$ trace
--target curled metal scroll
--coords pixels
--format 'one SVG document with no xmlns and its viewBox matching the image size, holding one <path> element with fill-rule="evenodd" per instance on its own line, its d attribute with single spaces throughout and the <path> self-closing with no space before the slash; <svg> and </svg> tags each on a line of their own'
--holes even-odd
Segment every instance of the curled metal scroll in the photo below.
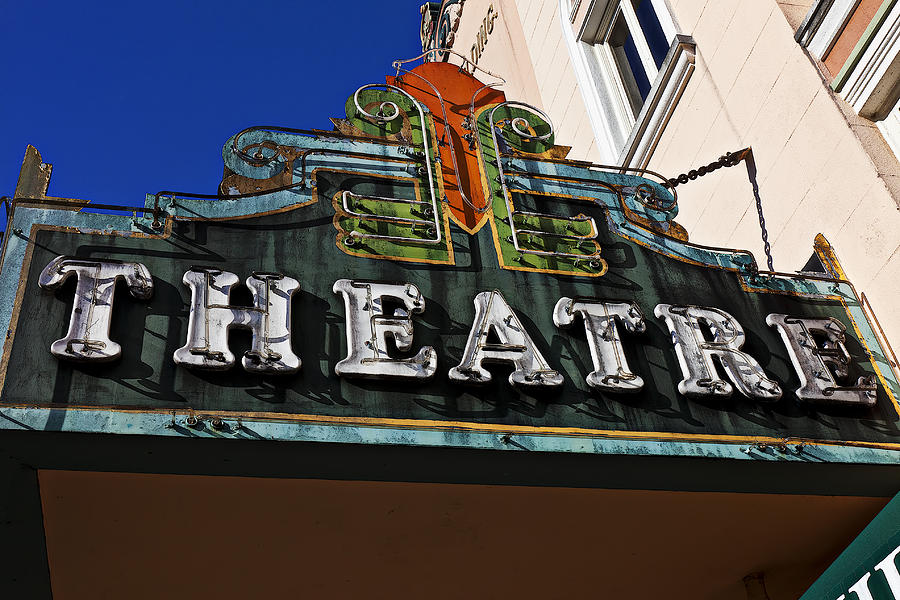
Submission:
<svg viewBox="0 0 900 600">
<path fill-rule="evenodd" d="M 368 118 L 376 121 L 380 123 L 384 123 L 392 120 L 399 116 L 401 111 L 396 103 L 389 101 L 382 101 L 379 107 L 379 114 L 376 115 L 368 112 L 359 104 L 359 93 L 366 89 L 384 87 L 400 91 L 404 91 L 397 87 L 384 84 L 368 84 L 357 89 L 353 96 L 354 105 L 359 113 Z M 392 113 L 388 115 L 381 114 L 386 106 L 392 108 Z M 410 99 L 413 98 L 407 94 Z M 423 130 L 424 128 L 424 120 L 423 122 Z"/>
<path fill-rule="evenodd" d="M 449 143 L 451 158 L 453 165 L 454 175 L 458 178 L 460 174 L 452 135 L 448 135 L 449 123 L 443 97 L 435 86 L 426 78 L 418 74 L 402 68 L 395 63 L 398 75 L 401 73 L 412 75 L 425 82 L 431 89 L 438 99 L 441 107 L 442 115 L 444 126 L 444 133 L 441 139 Z M 462 200 L 475 211 L 479 213 L 485 213 L 490 205 L 487 201 L 483 207 L 478 207 L 468 198 L 463 190 L 461 185 L 457 185 L 457 190 Z"/>
<path fill-rule="evenodd" d="M 472 74 L 476 71 L 480 71 L 499 81 L 484 85 L 475 91 L 470 102 L 470 110 L 467 118 L 464 122 L 464 126 L 469 125 L 469 129 L 476 130 L 476 124 L 474 115 L 475 111 L 474 103 L 478 95 L 486 89 L 494 88 L 508 83 L 505 78 L 490 71 L 478 65 L 462 54 L 450 49 L 446 49 L 432 48 L 415 57 L 408 59 L 396 60 L 392 62 L 392 67 L 396 69 L 396 73 L 399 77 L 401 70 L 408 74 L 410 71 L 403 69 L 401 65 L 416 61 L 435 53 L 439 53 L 451 54 L 461 59 L 464 63 L 460 65 L 460 72 L 465 68 L 472 67 Z M 474 149 L 474 137 L 470 140 L 470 149 Z"/>
<path fill-rule="evenodd" d="M 633 197 L 644 206 L 649 209 L 667 212 L 671 210 L 676 206 L 677 202 L 673 193 L 673 198 L 671 202 L 663 203 L 660 199 L 651 185 L 645 183 L 635 186 Z"/>
<path fill-rule="evenodd" d="M 264 166 L 276 160 L 281 153 L 279 149 L 280 144 L 272 139 L 262 140 L 249 145 L 242 149 L 239 143 L 243 136 L 255 131 L 279 133 L 301 136 L 308 136 L 316 138 L 332 138 L 346 140 L 370 141 L 370 138 L 363 136 L 352 136 L 333 131 L 298 129 L 279 126 L 255 125 L 246 128 L 237 133 L 232 140 L 231 151 L 243 161 L 254 166 Z M 272 156 L 265 156 L 262 152 L 261 148 L 267 148 L 273 151 Z M 257 152 L 253 154 L 246 153 L 246 149 L 257 147 Z M 293 148 L 300 148 L 296 144 Z"/>
<path fill-rule="evenodd" d="M 541 141 L 547 141 L 554 132 L 552 122 L 543 111 L 525 103 L 512 101 L 502 103 L 492 109 L 488 116 L 488 120 L 494 147 L 502 192 L 508 215 L 511 234 L 508 238 L 518 253 L 581 260 L 588 260 L 600 267 L 604 263 L 599 259 L 600 249 L 596 241 L 600 231 L 593 217 L 582 215 L 574 217 L 533 212 L 516 212 L 512 205 L 505 171 L 503 165 L 497 133 L 498 128 L 495 123 L 495 114 L 500 108 L 516 106 L 527 109 L 544 119 L 550 129 L 547 134 L 540 136 L 533 136 L 521 129 L 521 124 L 530 125 L 523 117 L 516 117 L 510 120 L 510 128 L 521 137 Z M 564 220 L 573 223 L 589 222 L 592 232 L 587 235 L 572 235 L 533 229 L 524 230 L 516 228 L 516 216 Z M 588 254 L 529 249 L 522 246 L 519 239 L 520 234 L 539 237 L 548 236 L 568 240 L 575 244 L 585 241 L 594 241 L 595 251 Z"/>
<path fill-rule="evenodd" d="M 419 102 L 415 98 L 399 87 L 387 84 L 367 84 L 357 89 L 353 96 L 354 104 L 359 113 L 367 118 L 382 122 L 388 122 L 400 116 L 401 110 L 396 103 L 386 100 L 381 103 L 379 113 L 383 113 L 386 107 L 391 109 L 391 113 L 374 115 L 365 110 L 359 103 L 359 95 L 363 90 L 376 88 L 391 90 L 407 98 L 416 108 L 419 115 L 423 146 L 423 153 L 430 197 L 430 205 L 433 222 L 426 222 L 434 227 L 435 237 L 424 238 L 382 235 L 363 233 L 355 230 L 351 232 L 348 241 L 357 238 L 368 238 L 381 239 L 396 242 L 406 242 L 432 244 L 440 243 L 442 239 L 439 223 L 439 213 L 438 202 L 434 187 L 434 179 L 431 162 L 431 154 L 429 144 L 429 132 L 426 126 L 425 112 Z M 375 214 L 362 216 L 357 212 L 351 210 L 347 212 L 355 217 L 385 221 L 408 223 L 412 230 L 418 220 L 397 218 L 393 215 Z M 417 203 L 420 201 L 412 201 L 396 198 L 370 197 L 381 201 L 401 203 Z M 345 191 L 342 196 L 342 206 L 347 210 L 349 196 L 361 197 Z"/>
<path fill-rule="evenodd" d="M 533 106 L 526 103 L 515 101 L 509 101 L 501 104 L 494 108 L 490 114 L 490 125 L 493 132 L 495 123 L 494 125 L 493 115 L 496 110 L 502 107 L 520 107 L 539 115 L 549 126 L 549 131 L 545 134 L 540 136 L 532 135 L 528 132 L 521 129 L 521 125 L 530 126 L 530 124 L 524 117 L 515 117 L 510 119 L 510 126 L 515 133 L 526 140 L 534 140 L 544 142 L 548 140 L 554 133 L 554 127 L 548 115 L 541 110 Z"/>
</svg>

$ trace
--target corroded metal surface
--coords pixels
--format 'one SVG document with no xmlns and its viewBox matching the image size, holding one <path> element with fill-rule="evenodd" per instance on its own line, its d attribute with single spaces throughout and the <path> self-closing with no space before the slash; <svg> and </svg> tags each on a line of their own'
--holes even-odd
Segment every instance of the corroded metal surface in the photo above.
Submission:
<svg viewBox="0 0 900 600">
<path fill-rule="evenodd" d="M 158 193 L 132 216 L 76 212 L 44 199 L 16 199 L 0 275 L 0 320 L 8 324 L 0 368 L 3 427 L 44 427 L 50 413 L 59 430 L 246 438 L 342 441 L 767 459 L 890 462 L 900 449 L 896 378 L 851 284 L 843 279 L 825 240 L 817 240 L 817 250 L 833 276 L 761 273 L 749 252 L 692 245 L 676 222 L 677 200 L 667 177 L 567 160 L 546 117 L 532 107 L 511 101 L 453 65 L 435 61 L 354 93 L 333 132 L 251 127 L 227 140 L 223 154 L 227 170 L 218 195 Z M 154 295 L 147 300 L 120 294 L 110 318 L 110 338 L 121 346 L 121 359 L 95 367 L 56 359 L 49 346 L 65 334 L 76 293 L 74 282 L 42 295 L 38 275 L 58 256 L 143 265 L 152 278 Z M 839 365 L 826 361 L 836 387 L 854 387 L 859 379 L 875 382 L 874 401 L 867 406 L 836 406 L 805 399 L 789 346 L 766 320 L 768 314 L 840 324 L 847 360 Z M 224 347 L 249 365 L 210 372 L 173 358 L 178 348 L 216 362 Z M 679 364 L 687 334 L 696 336 L 697 364 Z M 285 286 L 253 283 L 253 273 L 278 274 Z M 687 310 L 682 328 L 667 323 L 679 306 Z M 837 349 L 837 341 L 813 337 L 821 350 Z M 186 281 L 187 273 L 215 274 L 209 281 Z M 254 335 L 227 335 L 228 328 L 243 325 Z M 292 356 L 285 369 L 266 368 Z M 577 314 L 586 325 L 568 330 Z M 694 379 L 696 390 L 679 385 L 683 379 Z"/>
</svg>

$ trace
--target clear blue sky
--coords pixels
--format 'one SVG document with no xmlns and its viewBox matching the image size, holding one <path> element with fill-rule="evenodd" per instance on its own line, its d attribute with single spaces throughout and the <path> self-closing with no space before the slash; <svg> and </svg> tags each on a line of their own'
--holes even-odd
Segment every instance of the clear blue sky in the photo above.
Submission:
<svg viewBox="0 0 900 600">
<path fill-rule="evenodd" d="M 13 196 L 26 144 L 33 144 L 54 167 L 49 194 L 115 204 L 140 205 L 146 194 L 165 189 L 214 194 L 222 173 L 221 147 L 229 136 L 249 125 L 279 125 L 291 127 L 332 129 L 328 117 L 344 117 L 344 102 L 361 84 L 383 82 L 393 59 L 419 55 L 420 0 L 363 1 L 359 0 L 218 2 L 165 1 L 141 2 L 78 2 L 53 0 L 45 2 L 3 2 L 0 23 L 2 92 L 0 96 L 0 195 Z"/>
</svg>

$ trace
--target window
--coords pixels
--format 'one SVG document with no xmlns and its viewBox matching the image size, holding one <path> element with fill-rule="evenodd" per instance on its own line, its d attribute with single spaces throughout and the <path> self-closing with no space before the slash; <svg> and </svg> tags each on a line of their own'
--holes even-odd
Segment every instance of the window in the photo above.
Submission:
<svg viewBox="0 0 900 600">
<path fill-rule="evenodd" d="M 900 101 L 889 113 L 885 119 L 876 123 L 878 128 L 885 140 L 891 148 L 895 156 L 900 157 Z"/>
<path fill-rule="evenodd" d="M 593 0 L 585 11 L 577 17 L 571 27 L 564 21 L 564 34 L 591 121 L 598 147 L 604 161 L 637 167 L 646 166 L 682 94 L 694 67 L 694 42 L 689 36 L 679 35 L 664 0 Z M 560 9 L 563 15 L 568 4 L 561 0 Z"/>
<path fill-rule="evenodd" d="M 900 63 L 900 4 L 873 0 L 816 0 L 794 37 L 815 59 L 821 59 L 828 74 L 832 76 L 830 85 L 853 109 L 858 115 L 875 123 L 896 156 L 900 158 Z M 857 135 L 866 135 L 860 130 Z"/>
<path fill-rule="evenodd" d="M 633 115 L 636 117 L 648 95 L 669 49 L 669 43 L 650 0 L 623 0 L 616 9 L 604 39 L 594 45 L 595 51 L 608 53 L 618 72 L 623 98 L 631 108 Z"/>
</svg>

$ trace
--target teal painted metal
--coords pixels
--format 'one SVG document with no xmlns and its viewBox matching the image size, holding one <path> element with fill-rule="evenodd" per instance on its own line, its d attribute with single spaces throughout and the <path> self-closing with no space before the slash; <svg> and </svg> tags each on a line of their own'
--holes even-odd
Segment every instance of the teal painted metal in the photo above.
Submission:
<svg viewBox="0 0 900 600">
<path fill-rule="evenodd" d="M 764 442 L 701 442 L 665 439 L 656 440 L 544 434 L 472 431 L 455 429 L 451 426 L 441 428 L 341 425 L 322 423 L 298 423 L 237 417 L 223 419 L 223 430 L 213 429 L 209 419 L 191 427 L 185 414 L 133 413 L 79 409 L 1 408 L 0 413 L 0 429 L 26 431 L 50 431 L 159 436 L 169 438 L 252 440 L 466 448 L 518 452 L 542 452 L 580 454 L 708 458 L 744 461 L 820 464 L 845 463 L 877 465 L 896 464 L 898 453 L 891 449 L 830 445 L 768 444 Z"/>
<path fill-rule="evenodd" d="M 427 261 L 431 255 L 413 245 L 395 259 L 377 255 L 375 245 L 342 246 L 345 223 L 335 199 L 343 189 L 360 194 L 410 194 L 414 181 L 420 200 L 450 166 L 441 162 L 431 113 L 423 106 L 423 120 L 395 93 L 368 95 L 366 103 L 395 101 L 408 111 L 409 130 L 385 131 L 383 138 L 353 139 L 339 132 L 248 131 L 238 142 L 261 153 L 290 150 L 292 159 L 246 161 L 233 152 L 234 136 L 225 144 L 223 192 L 239 192 L 246 197 L 207 200 L 168 194 L 146 197 L 146 212 L 129 216 L 76 212 L 25 201 L 16 202 L 0 271 L 0 322 L 7 328 L 0 428 L 48 430 L 185 437 L 392 444 L 577 453 L 706 457 L 766 461 L 894 464 L 900 456 L 900 431 L 895 401 L 900 387 L 850 283 L 801 275 L 759 273 L 749 252 L 697 246 L 677 238 L 677 201 L 662 179 L 552 158 L 553 141 L 508 139 L 513 150 L 498 157 L 491 147 L 487 108 L 477 115 L 478 140 L 484 168 L 483 180 L 495 205 L 481 231 L 471 234 L 457 227 L 444 203 L 438 208 L 454 252 L 442 265 Z M 739 397 L 722 404 L 686 400 L 674 390 L 680 375 L 665 326 L 649 317 L 658 302 L 711 305 L 733 313 L 748 332 L 748 349 L 788 392 L 796 383 L 782 344 L 763 319 L 770 312 L 839 318 L 852 337 L 851 351 L 862 371 L 880 375 L 876 408 L 856 412 L 801 406 L 789 394 L 776 405 L 761 405 Z M 302 281 L 295 335 L 304 365 L 299 377 L 284 379 L 252 377 L 237 371 L 214 375 L 190 372 L 171 363 L 172 349 L 183 344 L 188 296 L 180 275 L 193 264 L 211 264 L 244 277 L 252 270 L 280 271 Z M 342 304 L 331 292 L 331 283 L 340 277 L 413 282 L 426 296 L 426 311 L 416 319 L 415 348 L 432 344 L 439 352 L 439 374 L 434 382 L 416 386 L 345 381 L 334 376 L 334 364 L 346 355 Z M 124 348 L 122 362 L 101 368 L 60 364 L 46 349 L 67 323 L 72 291 L 43 296 L 36 285 L 37 273 L 57 254 L 143 262 L 154 276 L 158 294 L 147 306 L 123 299 L 113 328 Z M 521 316 L 542 352 L 567 378 L 561 393 L 535 396 L 512 390 L 500 376 L 486 390 L 472 391 L 447 382 L 445 372 L 458 361 L 472 320 L 472 297 L 498 288 Z M 583 381 L 591 366 L 583 332 L 562 333 L 552 325 L 552 305 L 562 295 L 637 302 L 651 325 L 643 337 L 627 338 L 629 360 L 653 388 L 630 398 L 591 391 Z M 508 223 L 497 162 L 503 166 L 515 205 L 531 211 L 550 194 L 559 217 L 538 219 L 551 230 L 578 211 L 596 219 L 605 274 L 568 259 L 516 255 L 504 240 Z M 347 122 L 361 135 L 382 126 L 365 122 L 348 104 Z M 427 157 L 433 176 L 420 172 L 424 122 L 431 140 Z M 538 136 L 552 127 L 531 114 L 529 124 Z M 656 196 L 649 204 L 636 197 L 639 186 Z M 200 428 L 185 426 L 187 416 L 200 417 Z M 521 113 L 497 111 L 509 123 Z M 153 228 L 160 208 L 164 230 Z"/>
</svg>

